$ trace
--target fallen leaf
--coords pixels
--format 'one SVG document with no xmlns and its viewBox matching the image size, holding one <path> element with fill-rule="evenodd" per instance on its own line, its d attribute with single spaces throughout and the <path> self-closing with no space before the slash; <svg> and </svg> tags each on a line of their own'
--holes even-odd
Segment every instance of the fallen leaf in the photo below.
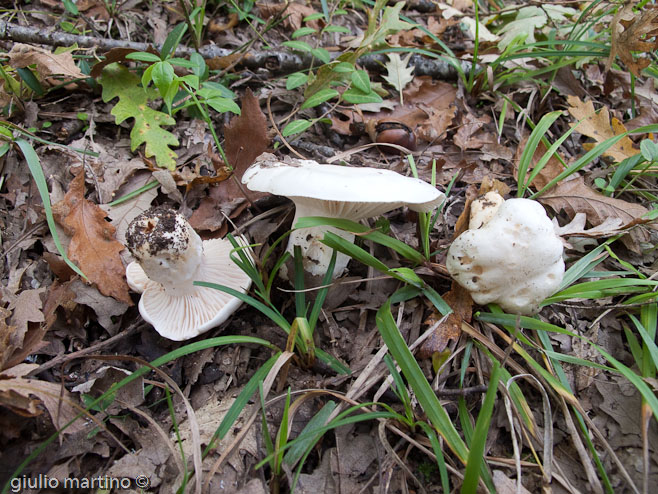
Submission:
<svg viewBox="0 0 658 494">
<path fill-rule="evenodd" d="M 608 109 L 604 107 L 597 113 L 594 108 L 592 101 L 583 102 L 577 97 L 568 95 L 567 100 L 570 106 L 568 110 L 571 115 L 580 122 L 571 124 L 572 127 L 577 126 L 576 129 L 579 133 L 592 138 L 598 143 L 602 142 L 626 131 L 625 127 L 618 119 L 614 118 L 610 119 Z M 634 148 L 632 140 L 627 135 L 602 154 L 613 158 L 616 162 L 620 162 L 641 152 Z M 587 149 L 591 149 L 594 145 L 584 146 Z"/>
<path fill-rule="evenodd" d="M 622 226 L 623 222 L 621 218 L 608 217 L 603 223 L 588 229 L 586 227 L 586 220 L 587 218 L 585 213 L 579 212 L 574 217 L 569 223 L 563 226 L 559 226 L 556 217 L 552 219 L 556 234 L 563 237 L 568 236 L 579 236 L 593 238 L 608 237 L 623 232 Z"/>
<path fill-rule="evenodd" d="M 237 200 L 245 197 L 245 189 L 238 185 L 239 181 L 246 170 L 260 154 L 267 150 L 270 140 L 267 134 L 267 122 L 257 99 L 249 89 L 241 100 L 241 115 L 232 118 L 231 122 L 225 127 L 225 149 L 227 157 L 233 169 L 233 176 L 210 188 L 209 196 L 203 199 L 200 205 L 190 218 L 189 222 L 194 228 L 205 229 L 214 231 L 220 228 L 224 221 L 221 211 L 228 215 L 238 204 Z M 250 192 L 248 197 L 252 200 L 266 194 Z"/>
<path fill-rule="evenodd" d="M 8 324 L 6 322 L 11 313 L 8 309 L 0 307 L 0 370 L 5 368 L 5 363 L 11 356 L 14 350 L 13 346 L 10 342 L 17 327 Z"/>
<path fill-rule="evenodd" d="M 385 65 L 385 68 L 388 74 L 381 76 L 400 93 L 400 100 L 402 104 L 402 93 L 404 89 L 413 79 L 414 66 L 410 67 L 408 65 L 412 53 L 409 53 L 403 60 L 398 53 L 387 53 L 389 60 Z"/>
<path fill-rule="evenodd" d="M 16 328 L 12 335 L 10 342 L 15 349 L 22 349 L 24 336 L 28 329 L 28 322 L 39 323 L 45 321 L 44 315 L 41 311 L 42 307 L 42 303 L 40 295 L 45 292 L 46 288 L 41 288 L 30 290 L 23 290 L 13 302 L 9 305 L 8 309 L 14 312 L 13 313 L 9 323 Z"/>
<path fill-rule="evenodd" d="M 75 295 L 75 302 L 92 308 L 96 314 L 98 322 L 112 336 L 117 333 L 121 325 L 121 319 L 115 316 L 120 316 L 125 313 L 129 305 L 132 305 L 107 296 L 103 296 L 96 287 L 91 286 L 84 284 L 79 278 L 73 280 L 69 288 Z"/>
<path fill-rule="evenodd" d="M 453 281 L 450 291 L 442 296 L 444 300 L 453 310 L 446 318 L 422 344 L 418 351 L 418 357 L 424 359 L 431 358 L 433 354 L 442 352 L 446 347 L 449 341 L 458 339 L 461 334 L 461 330 L 462 322 L 471 322 L 473 301 L 468 291 Z M 435 312 L 428 319 L 425 324 L 432 325 L 441 319 L 441 316 Z"/>
<path fill-rule="evenodd" d="M 37 72 L 44 80 L 55 76 L 62 76 L 64 81 L 68 81 L 87 77 L 80 70 L 76 65 L 70 52 L 55 54 L 43 48 L 19 43 L 13 45 L 11 51 L 7 54 L 10 60 L 10 64 L 16 68 L 23 68 L 35 63 Z"/>
<path fill-rule="evenodd" d="M 119 254 L 125 247 L 115 239 L 115 227 L 105 220 L 106 213 L 98 206 L 85 199 L 85 176 L 84 169 L 80 168 L 76 176 L 71 182 L 69 189 L 64 199 L 53 206 L 56 219 L 72 238 L 68 248 L 68 256 L 75 262 L 85 274 L 89 280 L 97 285 L 101 293 L 131 305 L 128 286 L 125 279 L 125 269 Z"/>
<path fill-rule="evenodd" d="M 457 131 L 454 137 L 454 143 L 463 150 L 472 149 L 478 149 L 482 147 L 487 143 L 495 142 L 496 140 L 492 132 L 486 132 L 488 125 L 493 122 L 489 115 L 485 115 L 478 117 L 470 113 L 465 113 L 462 118 L 462 122 Z"/>
<path fill-rule="evenodd" d="M 20 415 L 31 417 L 42 414 L 41 404 L 45 407 L 50 415 L 54 425 L 58 429 L 73 419 L 77 414 L 77 410 L 73 405 L 74 401 L 68 391 L 61 384 L 23 377 L 40 365 L 23 363 L 0 372 L 0 404 Z M 78 420 L 63 432 L 70 434 L 80 430 L 84 427 L 84 420 Z"/>
<path fill-rule="evenodd" d="M 270 141 L 267 135 L 267 120 L 260 107 L 259 101 L 248 88 L 241 101 L 241 115 L 232 118 L 229 124 L 225 127 L 226 155 L 237 179 L 241 179 L 245 171 L 255 160 L 261 154 L 268 148 Z"/>
<path fill-rule="evenodd" d="M 586 185 L 582 176 L 575 179 L 560 183 L 538 198 L 540 202 L 551 207 L 556 213 L 563 209 L 570 218 L 574 218 L 577 213 L 584 213 L 587 217 L 588 222 L 594 227 L 603 224 L 610 218 L 620 219 L 625 229 L 647 221 L 641 219 L 648 211 L 645 207 L 619 199 L 608 197 L 593 190 Z M 635 228 L 629 231 L 629 235 L 622 237 L 622 240 L 628 248 L 638 253 L 642 252 L 639 242 L 648 242 L 650 238 L 648 233 L 640 228 Z"/>
<path fill-rule="evenodd" d="M 611 44 L 610 53 L 606 65 L 606 72 L 610 70 L 613 61 L 617 55 L 636 77 L 641 77 L 641 71 L 650 64 L 650 57 L 633 57 L 632 51 L 650 54 L 658 48 L 658 40 L 654 39 L 658 36 L 658 5 L 647 5 L 639 14 L 634 12 L 635 2 L 627 2 L 616 14 L 610 24 L 611 32 Z"/>
</svg>

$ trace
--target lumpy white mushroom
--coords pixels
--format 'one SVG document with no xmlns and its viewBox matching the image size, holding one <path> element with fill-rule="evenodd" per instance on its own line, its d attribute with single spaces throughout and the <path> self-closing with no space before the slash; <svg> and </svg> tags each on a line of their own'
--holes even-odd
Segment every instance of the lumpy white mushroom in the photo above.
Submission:
<svg viewBox="0 0 658 494">
<path fill-rule="evenodd" d="M 454 240 L 448 251 L 446 266 L 452 277 L 471 293 L 473 300 L 480 305 L 497 302 L 506 312 L 526 315 L 537 313 L 541 302 L 557 290 L 564 276 L 563 246 L 543 208 L 538 202 L 527 199 L 510 199 L 497 206 L 499 200 L 489 197 L 488 201 L 495 212 L 477 228 L 467 230 Z M 476 209 L 475 215 L 482 217 L 482 209 Z M 472 225 L 477 226 L 480 220 L 476 218 Z"/>
<path fill-rule="evenodd" d="M 164 206 L 148 210 L 135 218 L 130 225 L 126 236 L 127 246 L 136 260 L 127 266 L 126 273 L 128 284 L 133 290 L 142 294 L 139 304 L 140 315 L 164 337 L 178 341 L 192 338 L 224 322 L 240 305 L 240 300 L 224 292 L 206 287 L 195 286 L 193 281 L 205 281 L 224 285 L 246 293 L 252 280 L 229 258 L 233 247 L 228 240 L 217 239 L 202 241 L 183 216 Z M 238 238 L 239 242 L 245 244 L 244 239 Z"/>
<path fill-rule="evenodd" d="M 296 206 L 293 227 L 298 218 L 313 216 L 348 219 L 354 221 L 382 214 L 405 205 L 414 211 L 428 212 L 438 207 L 445 198 L 444 194 L 431 185 L 421 180 L 404 176 L 392 171 L 365 167 L 353 167 L 321 164 L 310 160 L 289 159 L 283 163 L 273 155 L 265 153 L 243 174 L 242 181 L 249 189 L 289 197 Z M 355 239 L 353 234 L 331 227 L 322 226 L 294 230 L 290 235 L 287 250 L 292 253 L 295 245 L 301 246 L 304 269 L 313 276 L 325 275 L 332 255 L 332 249 L 320 242 L 326 232 L 331 232 L 351 242 Z M 339 276 L 345 270 L 350 258 L 344 254 L 338 253 L 333 276 Z"/>
</svg>

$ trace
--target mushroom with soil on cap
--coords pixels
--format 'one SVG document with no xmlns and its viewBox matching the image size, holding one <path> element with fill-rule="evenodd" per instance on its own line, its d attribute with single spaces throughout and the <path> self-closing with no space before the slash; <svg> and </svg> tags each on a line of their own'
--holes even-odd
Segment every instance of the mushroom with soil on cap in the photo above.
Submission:
<svg viewBox="0 0 658 494">
<path fill-rule="evenodd" d="M 229 257 L 233 247 L 229 240 L 222 239 L 202 240 L 183 216 L 166 207 L 157 207 L 140 214 L 130 224 L 126 236 L 128 249 L 137 260 L 129 264 L 126 270 L 127 282 L 133 290 L 142 294 L 139 303 L 139 310 L 143 318 L 152 325 L 160 335 L 175 341 L 187 340 L 223 323 L 241 304 L 240 300 L 224 292 L 206 287 L 194 286 L 193 281 L 203 281 L 221 284 L 246 293 L 252 281 Z M 238 243 L 247 244 L 240 237 Z"/>
<path fill-rule="evenodd" d="M 421 180 L 404 176 L 389 170 L 364 167 L 355 167 L 321 164 L 311 160 L 289 159 L 284 163 L 271 154 L 265 153 L 243 174 L 242 181 L 250 190 L 266 192 L 290 198 L 296 206 L 293 227 L 300 217 L 315 216 L 347 219 L 355 221 L 382 214 L 402 206 L 407 206 L 414 211 L 429 212 L 440 205 L 445 198 L 444 194 L 431 185 Z M 292 253 L 295 245 L 301 246 L 304 269 L 313 276 L 321 276 L 325 274 L 332 256 L 332 249 L 320 242 L 326 232 L 331 232 L 351 242 L 355 239 L 352 233 L 328 226 L 295 229 L 290 236 L 287 250 Z M 345 269 L 350 258 L 344 254 L 338 252 L 333 276 L 339 276 Z"/>
<path fill-rule="evenodd" d="M 470 228 L 456 238 L 448 250 L 446 266 L 451 275 L 460 285 L 468 290 L 476 304 L 497 303 L 507 312 L 525 315 L 535 314 L 539 311 L 540 303 L 558 289 L 562 281 L 565 268 L 562 256 L 563 244 L 541 205 L 536 201 L 518 198 L 505 201 L 495 192 L 490 192 L 471 208 Z"/>
</svg>

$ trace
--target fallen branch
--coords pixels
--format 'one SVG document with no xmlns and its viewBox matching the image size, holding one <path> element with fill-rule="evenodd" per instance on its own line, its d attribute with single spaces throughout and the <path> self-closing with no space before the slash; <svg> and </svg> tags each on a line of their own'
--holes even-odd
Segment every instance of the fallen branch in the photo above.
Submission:
<svg viewBox="0 0 658 494">
<path fill-rule="evenodd" d="M 31 27 L 20 26 L 0 20 L 0 39 L 14 42 L 42 44 L 53 46 L 70 46 L 75 44 L 83 48 L 95 48 L 104 53 L 115 48 L 124 48 L 140 51 L 147 51 L 155 45 L 131 41 L 100 38 L 54 31 L 46 31 Z M 313 58 L 310 54 L 299 55 L 285 51 L 273 50 L 269 51 L 254 51 L 246 54 L 238 65 L 251 70 L 265 69 L 276 74 L 285 74 L 307 69 L 312 66 Z M 409 63 L 415 67 L 415 76 L 427 75 L 442 80 L 456 80 L 458 75 L 454 66 L 445 59 L 429 59 L 414 53 Z M 383 70 L 383 65 L 387 60 L 384 54 L 368 55 L 359 58 L 358 62 L 365 70 L 379 72 Z M 205 45 L 197 52 L 207 59 L 223 58 L 234 54 L 234 51 L 214 45 Z M 197 51 L 188 47 L 179 47 L 176 51 L 176 56 L 186 57 Z M 457 61 L 467 73 L 472 66 L 469 62 Z"/>
</svg>

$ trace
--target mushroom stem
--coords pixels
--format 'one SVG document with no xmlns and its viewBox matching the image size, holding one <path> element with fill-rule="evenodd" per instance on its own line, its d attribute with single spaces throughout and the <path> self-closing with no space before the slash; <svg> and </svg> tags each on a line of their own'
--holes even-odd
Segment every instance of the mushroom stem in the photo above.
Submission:
<svg viewBox="0 0 658 494">
<path fill-rule="evenodd" d="M 144 213 L 134 220 L 129 229 L 127 237 L 128 247 L 150 280 L 160 283 L 165 290 L 172 296 L 181 296 L 191 294 L 194 289 L 193 281 L 198 278 L 198 272 L 202 264 L 203 254 L 203 243 L 201 239 L 184 217 L 164 208 L 155 208 Z"/>
<path fill-rule="evenodd" d="M 355 237 L 352 233 L 330 226 L 318 226 L 293 230 L 290 235 L 287 250 L 292 256 L 294 253 L 294 246 L 299 245 L 302 253 L 304 270 L 315 276 L 323 276 L 326 272 L 331 260 L 333 249 L 321 242 L 326 232 L 331 232 L 352 243 Z M 340 276 L 345 270 L 350 259 L 350 257 L 338 251 L 333 273 L 333 277 Z M 310 213 L 297 207 L 295 216 L 293 222 L 293 228 L 299 218 L 310 216 L 327 216 L 326 212 L 322 213 Z"/>
</svg>

